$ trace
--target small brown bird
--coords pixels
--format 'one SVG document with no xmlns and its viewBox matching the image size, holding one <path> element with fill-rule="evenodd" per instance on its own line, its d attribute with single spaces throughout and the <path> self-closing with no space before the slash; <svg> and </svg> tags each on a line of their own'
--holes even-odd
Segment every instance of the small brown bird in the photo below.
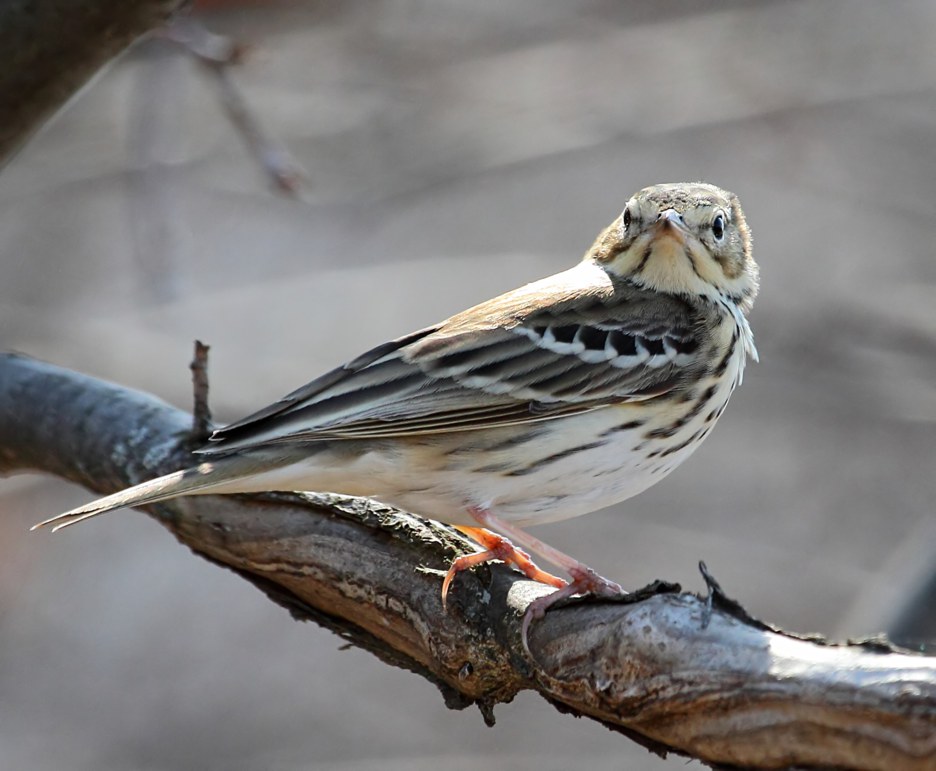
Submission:
<svg viewBox="0 0 936 771">
<path fill-rule="evenodd" d="M 705 183 L 654 185 L 637 193 L 574 268 L 491 299 L 436 325 L 383 344 L 244 419 L 216 431 L 197 465 L 110 495 L 38 524 L 59 529 L 117 508 L 153 503 L 178 496 L 280 490 L 321 490 L 368 496 L 460 527 L 481 543 L 482 551 L 455 561 L 443 585 L 443 599 L 456 572 L 491 559 L 502 559 L 560 590 L 533 602 L 523 628 L 558 599 L 575 593 L 622 594 L 622 588 L 519 528 L 576 516 L 628 499 L 660 480 L 687 458 L 712 429 L 742 377 L 747 355 L 757 357 L 746 316 L 758 291 L 758 268 L 752 257 L 750 234 L 736 195 Z M 571 584 L 540 570 L 507 537 L 568 571 Z"/>
</svg>

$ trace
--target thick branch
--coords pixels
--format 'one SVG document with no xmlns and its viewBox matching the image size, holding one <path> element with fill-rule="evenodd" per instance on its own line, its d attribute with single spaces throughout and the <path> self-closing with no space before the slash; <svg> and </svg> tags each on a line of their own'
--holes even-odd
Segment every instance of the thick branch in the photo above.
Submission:
<svg viewBox="0 0 936 771">
<path fill-rule="evenodd" d="M 143 34 L 163 24 L 173 10 L 182 4 L 183 0 L 6 0 L 0 4 L 0 49 L 5 56 L 0 73 L 0 167 L 20 147 L 48 116 L 61 106 L 103 66 Z"/>
<path fill-rule="evenodd" d="M 193 551 L 237 571 L 301 617 L 313 618 L 391 662 L 417 671 L 439 684 L 451 707 L 477 702 L 489 717 L 494 704 L 532 687 L 564 710 L 593 716 L 657 749 L 675 750 L 709 762 L 757 768 L 814 767 L 923 770 L 936 768 L 936 660 L 863 645 L 831 646 L 772 631 L 716 598 L 710 613 L 705 600 L 692 595 L 650 590 L 633 603 L 582 603 L 552 610 L 530 630 L 531 659 L 524 654 L 519 637 L 520 613 L 544 589 L 500 565 L 458 577 L 448 613 L 440 603 L 441 574 L 454 553 L 468 546 L 453 530 L 367 501 L 337 497 L 268 495 L 228 497 L 201 496 L 154 507 L 151 513 Z M 20 356 L 0 356 L 0 473 L 40 468 L 104 493 L 185 464 L 191 417 L 151 397 Z"/>
</svg>

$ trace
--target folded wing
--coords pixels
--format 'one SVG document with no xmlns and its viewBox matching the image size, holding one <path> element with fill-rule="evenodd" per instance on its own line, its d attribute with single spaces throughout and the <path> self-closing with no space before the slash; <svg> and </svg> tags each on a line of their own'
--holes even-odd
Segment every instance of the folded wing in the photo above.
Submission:
<svg viewBox="0 0 936 771">
<path fill-rule="evenodd" d="M 509 304 L 500 298 L 500 307 L 511 307 L 509 316 L 490 313 L 490 302 L 437 325 L 374 348 L 343 367 L 333 370 L 264 409 L 216 432 L 206 453 L 216 453 L 273 443 L 314 441 L 326 439 L 376 439 L 482 429 L 555 418 L 616 403 L 648 399 L 677 387 L 699 368 L 699 321 L 689 306 L 678 299 L 623 286 L 609 293 L 605 285 L 557 299 L 538 295 L 535 302 Z"/>
</svg>

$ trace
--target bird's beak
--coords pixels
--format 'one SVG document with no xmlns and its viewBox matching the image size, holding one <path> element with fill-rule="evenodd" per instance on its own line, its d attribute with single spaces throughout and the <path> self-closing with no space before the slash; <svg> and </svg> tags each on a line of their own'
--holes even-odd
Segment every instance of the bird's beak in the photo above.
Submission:
<svg viewBox="0 0 936 771">
<path fill-rule="evenodd" d="M 675 209 L 667 209 L 659 214 L 656 223 L 656 228 L 659 235 L 667 235 L 676 240 L 679 244 L 684 245 L 689 231 L 685 224 L 681 215 Z"/>
</svg>

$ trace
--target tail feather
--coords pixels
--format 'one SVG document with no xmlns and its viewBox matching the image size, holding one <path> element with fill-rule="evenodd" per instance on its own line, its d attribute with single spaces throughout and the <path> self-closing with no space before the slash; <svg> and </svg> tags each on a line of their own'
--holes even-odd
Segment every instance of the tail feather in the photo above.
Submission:
<svg viewBox="0 0 936 771">
<path fill-rule="evenodd" d="M 156 503 L 180 496 L 216 492 L 221 492 L 217 488 L 227 486 L 226 492 L 237 492 L 230 488 L 235 481 L 256 475 L 257 467 L 255 462 L 244 463 L 242 458 L 233 456 L 215 461 L 206 462 L 147 481 L 111 495 L 103 497 L 34 525 L 31 531 L 51 525 L 53 532 L 108 512 L 125 507 L 133 507 Z"/>
</svg>

